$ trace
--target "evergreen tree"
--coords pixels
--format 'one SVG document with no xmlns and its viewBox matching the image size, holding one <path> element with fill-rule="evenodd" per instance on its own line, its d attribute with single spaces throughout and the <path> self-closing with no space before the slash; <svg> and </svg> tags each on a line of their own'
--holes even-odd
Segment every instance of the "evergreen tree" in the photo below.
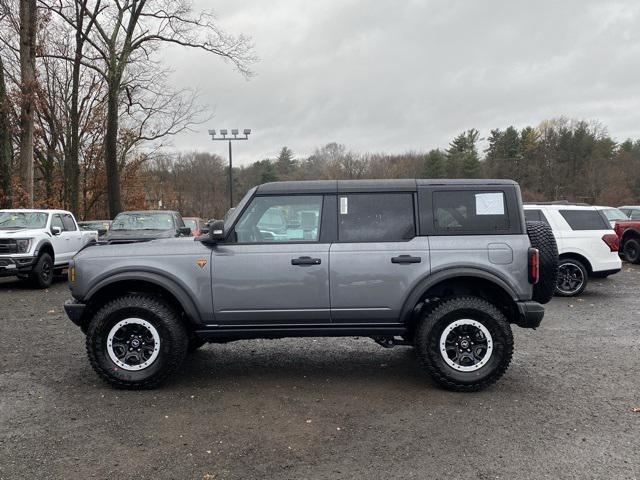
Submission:
<svg viewBox="0 0 640 480">
<path fill-rule="evenodd" d="M 476 144 L 479 139 L 479 131 L 475 129 L 471 129 L 458 135 L 450 144 L 449 149 L 447 149 L 447 176 L 454 178 L 475 178 L 479 176 L 481 166 Z"/>
<path fill-rule="evenodd" d="M 447 155 L 439 149 L 433 149 L 425 156 L 424 175 L 423 173 L 424 178 L 433 178 L 431 179 L 444 178 L 447 176 Z"/>
<path fill-rule="evenodd" d="M 277 158 L 276 163 L 276 168 L 279 175 L 285 177 L 289 175 L 296 170 L 296 162 L 292 150 L 287 147 L 288 146 L 283 146 Z"/>
</svg>

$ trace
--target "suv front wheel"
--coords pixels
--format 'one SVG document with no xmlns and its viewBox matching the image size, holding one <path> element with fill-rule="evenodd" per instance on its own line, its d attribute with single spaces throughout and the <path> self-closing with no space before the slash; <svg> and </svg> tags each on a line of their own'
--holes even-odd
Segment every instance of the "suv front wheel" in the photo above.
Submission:
<svg viewBox="0 0 640 480">
<path fill-rule="evenodd" d="M 505 317 L 495 306 L 483 299 L 475 297 L 455 297 L 444 301 L 432 310 L 419 322 L 415 337 L 416 350 L 423 366 L 436 382 L 448 389 L 458 391 L 476 391 L 487 387 L 497 381 L 507 370 L 513 354 L 513 338 L 511 328 Z"/>
<path fill-rule="evenodd" d="M 187 332 L 174 311 L 158 298 L 146 295 L 128 294 L 110 301 L 100 308 L 90 323 L 87 331 L 86 346 L 90 362 L 95 371 L 114 387 L 135 389 L 156 387 L 180 366 L 186 357 L 189 342 Z"/>
</svg>

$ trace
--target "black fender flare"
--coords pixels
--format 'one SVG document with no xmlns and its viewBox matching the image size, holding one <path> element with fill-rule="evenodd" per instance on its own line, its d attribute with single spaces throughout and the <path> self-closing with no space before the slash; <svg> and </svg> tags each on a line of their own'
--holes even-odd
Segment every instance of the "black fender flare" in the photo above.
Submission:
<svg viewBox="0 0 640 480">
<path fill-rule="evenodd" d="M 427 290 L 432 287 L 443 281 L 458 277 L 475 277 L 481 279 L 490 281 L 502 289 L 511 297 L 514 302 L 518 302 L 518 296 L 514 288 L 505 280 L 501 278 L 495 273 L 475 267 L 456 267 L 445 269 L 430 273 L 417 282 L 405 299 L 401 312 L 400 319 L 401 323 L 405 323 L 411 319 L 411 315 L 417 303 Z"/>
<path fill-rule="evenodd" d="M 175 297 L 192 323 L 197 324 L 201 323 L 201 317 L 194 301 L 188 293 L 186 288 L 177 280 L 167 277 L 166 271 L 162 274 L 152 271 L 136 270 L 134 271 L 121 271 L 117 273 L 108 272 L 97 282 L 92 286 L 84 297 L 84 302 L 88 304 L 94 295 L 104 288 L 115 283 L 126 281 L 142 281 L 151 283 L 168 291 Z"/>
<path fill-rule="evenodd" d="M 38 257 L 40 252 L 42 248 L 46 246 L 50 247 L 53 252 L 55 258 L 55 250 L 52 245 L 51 242 L 47 239 L 41 239 L 36 246 L 35 250 L 34 251 L 34 257 Z M 55 261 L 55 259 L 51 260 Z"/>
</svg>

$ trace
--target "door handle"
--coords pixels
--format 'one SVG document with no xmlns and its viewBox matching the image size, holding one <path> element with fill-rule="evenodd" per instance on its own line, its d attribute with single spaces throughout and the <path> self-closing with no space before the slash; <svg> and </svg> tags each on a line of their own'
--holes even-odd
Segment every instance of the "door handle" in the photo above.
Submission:
<svg viewBox="0 0 640 480">
<path fill-rule="evenodd" d="M 421 257 L 416 257 L 409 255 L 399 255 L 401 256 L 393 257 L 391 258 L 391 262 L 397 264 L 404 264 L 421 263 Z"/>
<path fill-rule="evenodd" d="M 291 264 L 294 265 L 317 265 L 321 264 L 321 259 L 319 258 L 312 258 L 308 256 L 304 256 L 292 259 L 291 260 Z"/>
</svg>

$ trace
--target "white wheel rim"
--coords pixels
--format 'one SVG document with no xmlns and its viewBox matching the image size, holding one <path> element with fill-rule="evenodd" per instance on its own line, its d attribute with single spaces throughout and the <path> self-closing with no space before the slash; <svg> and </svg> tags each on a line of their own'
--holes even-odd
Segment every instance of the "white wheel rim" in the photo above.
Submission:
<svg viewBox="0 0 640 480">
<path fill-rule="evenodd" d="M 116 365 L 124 370 L 131 371 L 138 371 L 149 367 L 157 359 L 160 348 L 160 337 L 156 328 L 148 322 L 139 318 L 128 318 L 118 322 L 110 331 L 107 338 L 107 351 L 110 358 Z M 132 326 L 139 326 L 138 330 L 142 332 L 144 339 L 137 335 L 124 339 L 124 344 L 122 338 L 116 337 L 120 330 L 129 328 Z M 135 363 L 130 363 L 126 361 L 128 356 L 134 359 L 137 355 L 138 361 Z M 153 338 L 153 343 L 148 342 L 149 334 Z M 123 355 L 123 348 L 126 349 Z"/>
<path fill-rule="evenodd" d="M 486 327 L 478 321 L 470 319 L 459 319 L 449 324 L 442 333 L 439 340 L 439 345 L 441 356 L 450 367 L 457 371 L 466 372 L 476 371 L 486 365 L 492 355 L 493 347 L 492 336 Z M 455 336 L 455 330 L 465 326 L 472 327 L 471 332 L 475 329 L 474 333 L 481 332 L 484 339 L 478 343 L 474 342 L 475 337 L 471 339 L 465 338 L 462 340 L 468 343 L 463 343 L 460 341 L 454 345 L 459 350 L 464 345 L 463 358 L 470 359 L 474 362 L 472 365 L 463 365 L 450 358 L 447 348 L 451 351 L 452 345 L 451 338 L 447 339 L 452 332 Z M 476 355 L 476 350 L 480 348 L 485 352 L 481 355 Z"/>
</svg>

